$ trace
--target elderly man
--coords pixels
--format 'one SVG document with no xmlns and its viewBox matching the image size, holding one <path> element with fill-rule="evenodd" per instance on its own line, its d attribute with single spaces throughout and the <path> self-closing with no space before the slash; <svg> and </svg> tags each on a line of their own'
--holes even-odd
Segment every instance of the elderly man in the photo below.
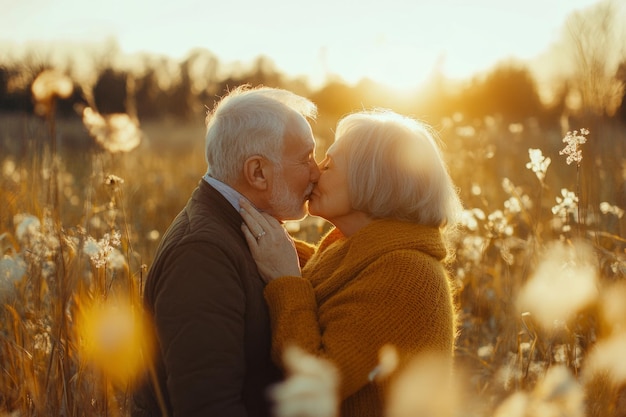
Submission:
<svg viewBox="0 0 626 417">
<path fill-rule="evenodd" d="M 306 215 L 306 205 L 313 185 L 319 177 L 319 170 L 314 159 L 315 143 L 307 118 L 315 117 L 316 106 L 307 99 L 281 89 L 239 87 L 224 96 L 207 117 L 206 152 L 208 170 L 188 202 L 164 235 L 148 274 L 144 294 L 144 306 L 153 324 L 156 344 L 152 376 L 144 379 L 135 390 L 133 416 L 191 416 L 252 417 L 270 415 L 265 389 L 282 377 L 270 358 L 270 327 L 267 308 L 263 297 L 264 283 L 258 272 L 241 229 L 242 219 L 239 213 L 239 199 L 243 197 L 256 207 L 280 220 L 300 219 Z"/>
</svg>

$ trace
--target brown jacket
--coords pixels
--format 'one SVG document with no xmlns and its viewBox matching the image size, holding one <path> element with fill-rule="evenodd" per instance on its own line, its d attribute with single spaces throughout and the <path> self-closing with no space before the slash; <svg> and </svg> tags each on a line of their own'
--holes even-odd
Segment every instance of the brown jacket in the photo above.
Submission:
<svg viewBox="0 0 626 417">
<path fill-rule="evenodd" d="M 156 358 L 154 362 L 158 384 L 169 416 L 261 417 L 270 415 L 265 393 L 267 386 L 280 379 L 280 373 L 270 360 L 270 326 L 267 308 L 263 298 L 264 285 L 241 231 L 242 218 L 227 200 L 203 179 L 195 190 L 186 206 L 176 218 L 163 237 L 147 277 L 144 293 L 144 308 L 154 324 L 156 335 Z M 133 416 L 160 416 L 155 388 L 146 377 L 134 394 Z"/>
</svg>

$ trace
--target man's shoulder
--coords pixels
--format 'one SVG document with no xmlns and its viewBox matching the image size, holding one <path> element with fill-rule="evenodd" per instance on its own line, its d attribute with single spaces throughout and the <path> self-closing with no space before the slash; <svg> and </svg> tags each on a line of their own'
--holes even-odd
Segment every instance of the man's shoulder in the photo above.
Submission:
<svg viewBox="0 0 626 417">
<path fill-rule="evenodd" d="M 211 194 L 212 188 L 208 190 L 200 187 L 195 190 L 187 204 L 172 222 L 162 237 L 156 252 L 153 265 L 168 263 L 196 256 L 193 254 L 204 253 L 208 257 L 214 256 L 219 253 L 221 257 L 232 258 L 240 262 L 242 257 L 251 257 L 241 229 L 241 219 L 239 215 L 229 203 L 218 198 L 215 193 Z"/>
<path fill-rule="evenodd" d="M 240 229 L 240 222 L 234 222 L 224 218 L 220 213 L 205 207 L 201 210 L 190 211 L 188 206 L 175 219 L 164 235 L 156 255 L 165 252 L 182 252 L 192 250 L 196 248 L 211 248 L 229 252 L 233 250 L 237 253 L 241 253 L 241 248 L 247 248 L 244 237 Z"/>
</svg>

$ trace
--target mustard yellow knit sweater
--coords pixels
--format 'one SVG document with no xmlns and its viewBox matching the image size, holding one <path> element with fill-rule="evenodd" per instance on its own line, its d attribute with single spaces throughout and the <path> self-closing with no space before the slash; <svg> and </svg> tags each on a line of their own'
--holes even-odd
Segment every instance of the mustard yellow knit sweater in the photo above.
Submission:
<svg viewBox="0 0 626 417">
<path fill-rule="evenodd" d="M 438 229 L 410 223 L 386 219 L 374 221 L 347 239 L 334 228 L 322 240 L 317 251 L 304 266 L 302 278 L 288 276 L 279 278 L 266 285 L 265 296 L 269 306 L 273 338 L 272 347 L 274 360 L 279 363 L 284 346 L 294 343 L 312 353 L 330 360 L 338 367 L 341 379 L 341 417 L 381 416 L 383 411 L 384 384 L 369 381 L 368 376 L 378 363 L 378 352 L 383 345 L 391 344 L 404 356 L 428 351 L 453 355 L 454 335 L 454 311 L 448 278 L 441 262 L 447 253 Z"/>
</svg>

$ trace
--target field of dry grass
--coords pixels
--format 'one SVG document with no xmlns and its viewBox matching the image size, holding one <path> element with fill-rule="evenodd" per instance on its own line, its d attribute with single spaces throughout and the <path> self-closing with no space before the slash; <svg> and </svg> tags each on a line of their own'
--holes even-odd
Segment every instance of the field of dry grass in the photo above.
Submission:
<svg viewBox="0 0 626 417">
<path fill-rule="evenodd" d="M 415 415 L 458 416 L 580 416 L 599 417 L 626 416 L 626 308 L 625 127 L 608 124 L 572 126 L 571 133 L 541 129 L 532 123 L 505 125 L 496 118 L 468 122 L 460 114 L 438 124 L 448 163 L 466 208 L 451 269 L 460 315 L 455 390 L 430 396 L 412 394 L 428 391 L 422 383 L 426 367 L 407 370 L 405 390 L 399 389 L 393 416 Z M 48 117 L 0 115 L 0 202 L 0 415 L 23 416 L 127 416 L 128 384 L 143 362 L 142 318 L 137 304 L 144 278 L 162 233 L 184 204 L 206 168 L 203 155 L 203 121 L 190 125 L 164 121 L 140 126 L 124 124 L 108 125 L 109 121 L 63 121 Z M 295 236 L 313 242 L 327 225 L 314 218 L 290 229 Z M 332 122 L 322 120 L 313 127 L 322 151 L 330 141 Z M 142 137 L 133 149 L 109 148 L 108 140 L 120 144 Z"/>
</svg>

